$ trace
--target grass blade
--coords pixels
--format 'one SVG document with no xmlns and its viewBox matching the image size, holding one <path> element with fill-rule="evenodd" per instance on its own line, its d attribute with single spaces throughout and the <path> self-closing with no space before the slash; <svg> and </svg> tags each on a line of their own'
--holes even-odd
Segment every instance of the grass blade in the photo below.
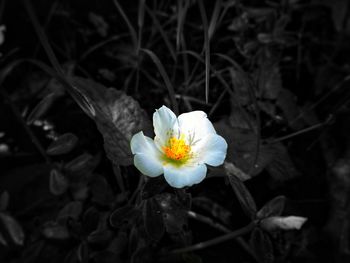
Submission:
<svg viewBox="0 0 350 263">
<path fill-rule="evenodd" d="M 222 2 L 222 0 L 217 0 L 215 3 L 214 11 L 213 12 L 210 23 L 208 31 L 209 42 L 211 40 L 215 32 L 216 28 L 216 27 L 218 20 L 219 15 Z"/>
<path fill-rule="evenodd" d="M 201 16 L 203 24 L 204 34 L 204 40 L 205 60 L 205 71 L 206 75 L 205 90 L 205 97 L 206 103 L 208 103 L 209 93 L 209 77 L 210 65 L 210 43 L 208 33 L 208 22 L 206 13 L 204 5 L 202 0 L 198 0 L 198 3 Z"/>
<path fill-rule="evenodd" d="M 173 108 L 174 111 L 178 116 L 179 112 L 178 105 L 176 100 L 175 93 L 174 89 L 172 85 L 168 75 L 163 65 L 155 53 L 148 49 L 139 49 L 144 52 L 149 56 L 157 67 L 164 81 L 169 93 L 170 98 Z"/>
<path fill-rule="evenodd" d="M 148 14 L 152 19 L 155 26 L 158 30 L 166 45 L 174 61 L 176 60 L 176 53 L 168 37 L 160 24 L 159 20 L 157 18 L 151 10 L 150 10 L 146 4 L 145 9 Z"/>
<path fill-rule="evenodd" d="M 117 0 L 113 0 L 114 4 L 116 7 L 118 11 L 124 20 L 129 30 L 131 38 L 133 43 L 135 48 L 137 45 L 137 35 L 135 30 L 130 21 L 125 13 L 123 9 Z"/>
</svg>

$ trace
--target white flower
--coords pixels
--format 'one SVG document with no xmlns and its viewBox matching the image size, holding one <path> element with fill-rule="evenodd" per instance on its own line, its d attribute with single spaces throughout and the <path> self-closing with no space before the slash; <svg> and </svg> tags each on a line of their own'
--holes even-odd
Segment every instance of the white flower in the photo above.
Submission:
<svg viewBox="0 0 350 263">
<path fill-rule="evenodd" d="M 226 155 L 227 147 L 227 143 L 221 136 L 217 135 L 212 123 L 207 119 L 207 115 L 201 111 L 195 111 L 182 114 L 177 118 L 175 114 L 165 106 L 163 106 L 153 114 L 153 123 L 155 135 L 154 140 L 145 136 L 142 131 L 134 135 L 131 140 L 131 150 L 134 155 L 134 164 L 143 174 L 151 177 L 155 177 L 164 173 L 165 180 L 173 187 L 180 188 L 200 183 L 205 178 L 207 171 L 206 164 L 213 166 L 219 166 L 224 162 Z"/>
</svg>

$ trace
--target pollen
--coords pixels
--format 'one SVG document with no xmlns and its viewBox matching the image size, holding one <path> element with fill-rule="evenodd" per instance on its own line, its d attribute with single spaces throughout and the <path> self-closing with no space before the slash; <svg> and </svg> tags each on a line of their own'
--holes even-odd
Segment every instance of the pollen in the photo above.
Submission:
<svg viewBox="0 0 350 263">
<path fill-rule="evenodd" d="M 166 156 L 170 159 L 177 161 L 183 161 L 187 160 L 190 156 L 191 148 L 189 145 L 187 145 L 184 139 L 184 136 L 180 136 L 180 138 L 175 137 L 171 137 L 168 141 L 167 146 L 163 146 L 163 150 Z"/>
</svg>

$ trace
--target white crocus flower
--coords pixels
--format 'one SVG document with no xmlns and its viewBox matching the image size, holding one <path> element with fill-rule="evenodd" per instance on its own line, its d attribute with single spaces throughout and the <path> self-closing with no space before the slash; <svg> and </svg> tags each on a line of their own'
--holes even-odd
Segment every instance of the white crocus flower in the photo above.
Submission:
<svg viewBox="0 0 350 263">
<path fill-rule="evenodd" d="M 164 173 L 165 180 L 173 187 L 180 188 L 200 183 L 205 178 L 207 171 L 206 164 L 213 166 L 218 166 L 224 163 L 227 150 L 227 143 L 221 136 L 217 135 L 212 123 L 207 119 L 207 115 L 202 111 L 195 111 L 182 114 L 177 118 L 175 114 L 165 106 L 163 106 L 153 114 L 153 123 L 155 135 L 154 140 L 145 136 L 142 131 L 134 135 L 131 141 L 131 150 L 134 155 L 134 164 L 143 174 L 152 177 L 156 177 Z"/>
</svg>

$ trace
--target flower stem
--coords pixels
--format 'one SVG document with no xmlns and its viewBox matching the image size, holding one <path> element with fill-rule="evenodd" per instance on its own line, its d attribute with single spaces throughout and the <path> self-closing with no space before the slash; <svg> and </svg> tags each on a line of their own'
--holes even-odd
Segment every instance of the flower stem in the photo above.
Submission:
<svg viewBox="0 0 350 263">
<path fill-rule="evenodd" d="M 199 250 L 212 246 L 216 245 L 229 240 L 236 238 L 249 232 L 253 229 L 255 224 L 252 221 L 251 223 L 244 227 L 232 232 L 210 240 L 198 243 L 194 245 L 182 248 L 176 249 L 171 251 L 170 254 L 173 254 L 184 253 Z"/>
<path fill-rule="evenodd" d="M 193 211 L 188 211 L 187 213 L 189 217 L 193 219 L 206 224 L 224 233 L 228 233 L 227 234 L 232 232 L 230 229 L 223 225 L 206 216 L 199 214 Z M 249 246 L 242 237 L 237 237 L 233 239 L 249 254 L 255 259 L 257 258 L 255 254 L 251 249 Z"/>
</svg>

